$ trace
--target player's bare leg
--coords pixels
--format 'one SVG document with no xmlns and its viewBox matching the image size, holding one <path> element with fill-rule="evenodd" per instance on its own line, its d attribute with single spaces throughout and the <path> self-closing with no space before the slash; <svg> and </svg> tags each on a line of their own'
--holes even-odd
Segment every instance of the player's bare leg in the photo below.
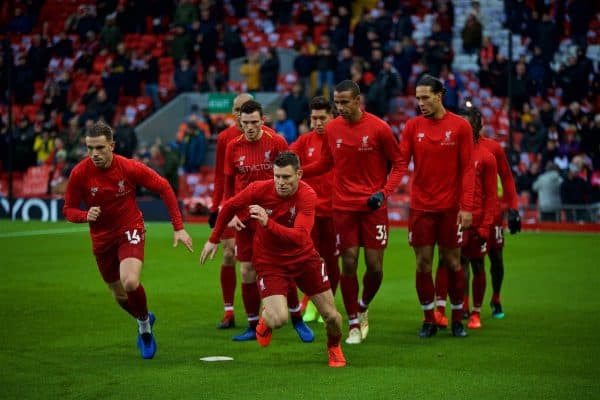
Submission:
<svg viewBox="0 0 600 400">
<path fill-rule="evenodd" d="M 413 247 L 416 260 L 416 289 L 419 301 L 424 313 L 424 322 L 419 333 L 420 338 L 428 338 L 434 336 L 437 332 L 437 328 L 434 311 L 435 305 L 435 292 L 432 274 L 433 246 Z"/>
<path fill-rule="evenodd" d="M 248 328 L 241 334 L 233 337 L 233 341 L 242 341 L 255 340 L 256 338 L 255 330 L 259 320 L 260 298 L 259 291 L 256 282 L 256 273 L 251 262 L 245 261 L 240 262 L 240 266 L 242 285 L 242 297 L 248 321 Z"/>
<path fill-rule="evenodd" d="M 138 325 L 138 335 L 137 344 L 143 358 L 152 358 L 156 351 L 157 346 L 152 331 L 152 327 L 154 320 L 154 315 L 148 312 L 146 295 L 143 287 L 140 282 L 140 277 L 142 266 L 142 261 L 136 258 L 129 257 L 122 260 L 120 264 L 120 282 L 128 298 L 128 308 L 132 314 L 136 317 Z"/>
<path fill-rule="evenodd" d="M 321 316 L 323 316 L 328 339 L 327 345 L 328 349 L 329 366 L 334 367 L 342 367 L 347 364 L 341 349 L 340 343 L 342 332 L 342 318 L 335 306 L 333 294 L 331 290 L 326 291 L 310 297 L 311 300 L 315 305 Z"/>
<path fill-rule="evenodd" d="M 234 299 L 236 284 L 235 255 L 235 239 L 231 238 L 229 239 L 222 239 L 223 252 L 223 256 L 220 274 L 220 281 L 224 305 L 224 315 L 222 320 L 218 323 L 217 328 L 220 329 L 227 329 L 235 327 L 234 308 Z"/>
<path fill-rule="evenodd" d="M 341 250 L 342 266 L 342 272 L 340 278 L 340 286 L 345 307 L 348 316 L 349 330 L 349 335 L 345 342 L 349 344 L 359 344 L 362 340 L 362 336 L 360 332 L 360 323 L 358 319 L 359 308 L 358 303 L 358 297 L 359 287 L 357 275 L 359 247 L 352 247 Z"/>
<path fill-rule="evenodd" d="M 260 319 L 256 328 L 256 338 L 259 344 L 263 347 L 269 346 L 272 336 L 272 330 L 277 329 L 287 323 L 288 319 L 288 308 L 286 296 L 280 295 L 274 295 L 263 298 L 263 307 Z"/>
<path fill-rule="evenodd" d="M 463 306 L 465 283 L 465 273 L 460 261 L 460 248 L 446 248 L 440 247 L 440 257 L 442 257 L 448 267 L 448 281 L 449 295 L 451 303 L 452 317 L 451 315 L 452 325 L 452 334 L 456 337 L 465 337 L 467 334 L 462 323 L 463 315 Z"/>
</svg>

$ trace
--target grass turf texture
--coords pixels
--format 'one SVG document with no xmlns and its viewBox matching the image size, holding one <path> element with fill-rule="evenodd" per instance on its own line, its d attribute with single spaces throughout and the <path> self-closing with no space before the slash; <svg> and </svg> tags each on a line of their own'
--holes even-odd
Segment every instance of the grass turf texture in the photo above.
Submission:
<svg viewBox="0 0 600 400">
<path fill-rule="evenodd" d="M 499 398 L 588 399 L 600 396 L 599 367 L 597 272 L 594 268 L 600 258 L 598 234 L 523 233 L 507 238 L 505 285 L 503 295 L 506 319 L 493 321 L 488 306 L 491 288 L 489 277 L 481 331 L 470 331 L 468 339 L 453 339 L 448 331 L 440 331 L 436 337 L 425 341 L 416 337 L 422 318 L 414 287 L 414 256 L 406 241 L 406 230 L 393 229 L 386 254 L 384 282 L 370 310 L 371 331 L 366 341 L 357 346 L 342 345 L 349 365 L 341 369 L 327 368 L 324 327 L 315 323 L 311 324 L 317 335 L 316 343 L 302 344 L 290 325 L 274 332 L 273 343 L 264 350 L 255 343 L 235 343 L 230 337 L 244 328 L 245 321 L 239 288 L 236 293 L 236 315 L 238 329 L 222 331 L 214 329 L 222 314 L 218 259 L 200 268 L 197 258 L 209 231 L 205 225 L 186 226 L 195 241 L 195 255 L 171 246 L 172 232 L 169 224 L 149 223 L 147 231 L 146 260 L 142 278 L 152 311 L 158 316 L 155 331 L 159 348 L 155 360 L 142 360 L 135 345 L 137 324 L 116 305 L 96 270 L 85 225 L 7 222 L 0 220 L 0 322 L 0 386 L 2 399 L 93 398 L 296 399 Z M 229 355 L 236 360 L 210 363 L 199 361 L 200 356 Z M 344 315 L 341 294 L 337 294 L 338 309 Z"/>
</svg>

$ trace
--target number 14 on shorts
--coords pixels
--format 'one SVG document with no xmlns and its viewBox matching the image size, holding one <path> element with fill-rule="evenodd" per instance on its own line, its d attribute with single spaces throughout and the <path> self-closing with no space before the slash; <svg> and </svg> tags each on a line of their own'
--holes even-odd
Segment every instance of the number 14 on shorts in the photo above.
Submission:
<svg viewBox="0 0 600 400">
<path fill-rule="evenodd" d="M 133 229 L 132 231 L 130 230 L 125 231 L 125 235 L 127 236 L 127 241 L 132 244 L 139 244 L 142 239 L 139 234 L 137 229 Z"/>
</svg>

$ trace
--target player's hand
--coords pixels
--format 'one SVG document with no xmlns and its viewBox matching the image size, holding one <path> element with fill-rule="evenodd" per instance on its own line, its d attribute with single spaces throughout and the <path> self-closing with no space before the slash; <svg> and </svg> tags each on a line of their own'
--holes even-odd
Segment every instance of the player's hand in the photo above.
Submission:
<svg viewBox="0 0 600 400">
<path fill-rule="evenodd" d="M 228 224 L 228 227 L 231 228 L 236 229 L 234 230 L 240 231 L 245 228 L 246 228 L 245 224 L 236 216 L 238 215 L 234 216 Z"/>
<path fill-rule="evenodd" d="M 385 197 L 383 192 L 377 192 L 373 194 L 368 198 L 367 203 L 368 207 L 372 210 L 376 210 L 380 208 L 385 200 Z"/>
<path fill-rule="evenodd" d="M 521 231 L 521 219 L 518 210 L 514 209 L 508 209 L 508 227 L 511 234 L 514 234 Z"/>
<path fill-rule="evenodd" d="M 460 225 L 462 230 L 464 231 L 470 228 L 472 223 L 472 213 L 470 212 L 460 210 L 458 214 L 457 219 L 457 224 Z"/>
<path fill-rule="evenodd" d="M 213 260 L 215 255 L 218 248 L 218 243 L 213 243 L 209 241 L 207 241 L 204 246 L 202 252 L 200 256 L 200 264 L 203 265 L 207 259 L 208 258 L 210 258 L 210 260 Z"/>
<path fill-rule="evenodd" d="M 249 208 L 250 217 L 257 220 L 263 227 L 266 226 L 268 221 L 269 217 L 265 209 L 258 205 L 250 205 Z"/>
<path fill-rule="evenodd" d="M 93 222 L 97 221 L 101 213 L 101 210 L 99 206 L 92 206 L 94 207 L 90 207 L 87 214 L 87 221 L 89 222 Z"/>
<path fill-rule="evenodd" d="M 185 230 L 186 229 L 182 229 L 174 232 L 174 238 L 173 247 L 177 247 L 178 243 L 178 242 L 182 242 L 191 253 L 193 253 L 192 239 L 189 235 Z"/>
<path fill-rule="evenodd" d="M 215 227 L 219 211 L 218 208 L 217 210 L 210 213 L 208 219 L 208 223 L 211 229 Z"/>
</svg>

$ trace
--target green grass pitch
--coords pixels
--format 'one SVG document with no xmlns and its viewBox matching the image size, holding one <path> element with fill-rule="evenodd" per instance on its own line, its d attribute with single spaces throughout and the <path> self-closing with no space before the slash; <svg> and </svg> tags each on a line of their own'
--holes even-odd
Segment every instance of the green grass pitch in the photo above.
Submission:
<svg viewBox="0 0 600 400">
<path fill-rule="evenodd" d="M 255 343 L 234 343 L 230 337 L 246 326 L 240 293 L 236 291 L 236 315 L 239 328 L 234 331 L 216 331 L 215 325 L 222 315 L 218 259 L 202 267 L 198 263 L 199 253 L 209 231 L 205 225 L 186 226 L 195 241 L 195 254 L 189 254 L 182 248 L 172 249 L 172 228 L 166 223 L 148 223 L 145 266 L 142 277 L 151 309 L 158 315 L 154 329 L 159 347 L 154 360 L 141 360 L 136 345 L 136 323 L 117 306 L 96 270 L 86 226 L 69 224 L 15 223 L 0 220 L 0 398 L 5 399 L 343 399 L 600 399 L 600 347 L 597 337 L 600 330 L 598 280 L 600 234 L 523 233 L 507 237 L 505 283 L 503 293 L 505 320 L 492 320 L 487 304 L 491 292 L 489 275 L 482 331 L 470 331 L 468 339 L 460 340 L 443 331 L 429 341 L 417 338 L 422 316 L 414 287 L 414 257 L 406 242 L 406 230 L 393 229 L 385 257 L 384 282 L 370 309 L 370 335 L 364 343 L 354 347 L 342 344 L 349 366 L 341 369 L 327 368 L 324 327 L 312 323 L 318 339 L 313 344 L 301 344 L 290 325 L 275 332 L 271 345 L 263 350 Z M 200 361 L 200 356 L 229 355 L 234 361 L 209 363 Z M 339 292 L 337 307 L 344 314 Z"/>
</svg>

